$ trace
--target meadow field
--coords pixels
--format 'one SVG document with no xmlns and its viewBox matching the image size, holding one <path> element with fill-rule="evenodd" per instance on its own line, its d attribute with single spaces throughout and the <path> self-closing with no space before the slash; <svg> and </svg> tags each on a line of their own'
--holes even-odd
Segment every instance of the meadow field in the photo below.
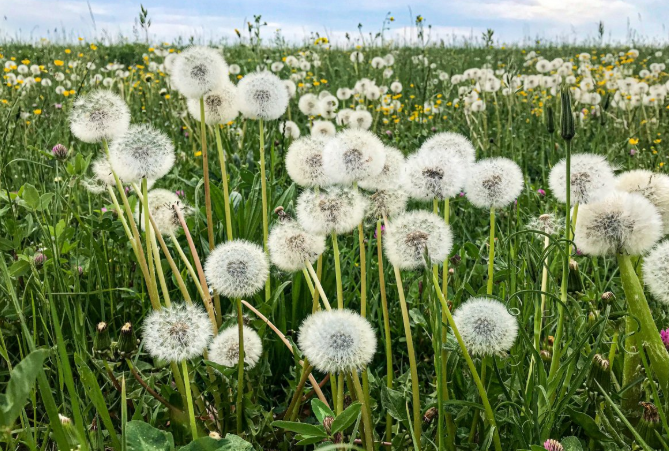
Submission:
<svg viewBox="0 0 669 451">
<path fill-rule="evenodd" d="M 249 23 L 250 39 L 218 47 L 163 43 L 106 45 L 81 39 L 70 44 L 0 44 L 0 231 L 0 441 L 6 450 L 399 450 L 669 450 L 669 240 L 669 178 L 667 174 L 669 49 L 658 46 L 570 46 L 542 43 L 529 47 L 496 44 L 399 46 L 376 39 L 342 48 L 319 36 L 299 47 L 279 40 L 264 44 Z"/>
</svg>

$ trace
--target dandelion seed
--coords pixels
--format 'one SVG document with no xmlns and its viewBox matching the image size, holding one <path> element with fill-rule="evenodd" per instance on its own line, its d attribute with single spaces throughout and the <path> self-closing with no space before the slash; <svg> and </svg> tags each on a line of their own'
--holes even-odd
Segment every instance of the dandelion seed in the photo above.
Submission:
<svg viewBox="0 0 669 451">
<path fill-rule="evenodd" d="M 107 90 L 95 90 L 85 95 L 79 96 L 74 103 L 70 118 L 70 127 L 73 134 L 82 141 L 90 143 L 116 139 L 127 131 L 130 123 L 130 111 L 124 100 L 119 96 Z"/>
<path fill-rule="evenodd" d="M 331 182 L 349 185 L 355 182 L 378 175 L 384 168 L 386 154 L 382 142 L 372 133 L 362 130 L 346 130 L 339 133 L 327 142 L 323 150 L 323 167 L 326 175 Z"/>
<path fill-rule="evenodd" d="M 211 342 L 208 353 L 209 359 L 215 363 L 228 367 L 233 367 L 239 364 L 239 331 L 237 325 L 233 325 L 220 332 Z M 247 326 L 243 326 L 244 363 L 247 365 L 248 369 L 254 368 L 260 359 L 263 350 L 261 338 L 256 331 Z"/>
<path fill-rule="evenodd" d="M 571 204 L 584 204 L 602 199 L 613 189 L 615 180 L 612 167 L 608 163 L 604 156 L 584 153 L 571 155 L 570 185 L 571 193 L 570 198 Z M 566 202 L 566 161 L 563 159 L 552 168 L 549 177 L 549 185 L 554 196 L 561 202 Z"/>
<path fill-rule="evenodd" d="M 223 296 L 230 298 L 239 298 L 251 296 L 262 289 L 269 274 L 269 265 L 266 254 L 260 246 L 244 240 L 234 240 L 218 245 L 209 255 L 205 263 L 205 275 L 210 286 Z"/>
<path fill-rule="evenodd" d="M 356 228 L 363 220 L 367 202 L 360 193 L 350 189 L 333 187 L 325 191 L 316 192 L 312 190 L 306 190 L 299 196 L 296 209 L 298 222 L 304 230 L 314 234 L 326 235 L 332 233 L 341 234 L 349 232 Z"/>
<path fill-rule="evenodd" d="M 518 332 L 518 324 L 516 318 L 508 312 L 506 306 L 496 300 L 480 297 L 470 299 L 454 311 L 453 318 L 467 349 L 471 354 L 480 356 L 501 355 L 510 350 L 516 339 Z"/>
<path fill-rule="evenodd" d="M 193 46 L 182 51 L 174 60 L 171 70 L 171 80 L 175 88 L 187 98 L 199 99 L 207 93 L 220 87 L 227 79 L 228 71 L 228 67 L 222 55 L 216 50 L 211 48 L 199 46 Z"/>
<path fill-rule="evenodd" d="M 170 362 L 180 362 L 197 357 L 206 349 L 213 335 L 211 323 L 207 313 L 198 306 L 182 304 L 174 304 L 170 307 L 154 311 L 144 320 L 143 329 L 144 349 L 154 358 Z"/>
<path fill-rule="evenodd" d="M 289 97 L 284 84 L 277 76 L 268 71 L 262 71 L 249 74 L 244 77 L 238 84 L 238 94 L 240 110 L 244 116 L 252 119 L 271 120 L 277 119 L 284 114 L 288 105 Z"/>
<path fill-rule="evenodd" d="M 344 309 L 320 311 L 309 316 L 300 327 L 298 339 L 298 345 L 311 364 L 318 370 L 324 373 L 343 373 L 362 370 L 372 361 L 376 348 L 376 337 L 370 323 L 357 313 Z"/>
<path fill-rule="evenodd" d="M 648 251 L 662 236 L 662 223 L 661 218 L 657 210 L 650 201 L 638 194 L 631 194 L 623 192 L 614 192 L 602 200 L 589 203 L 580 207 L 575 232 L 574 240 L 577 248 L 585 254 L 599 256 L 620 253 L 636 256 Z"/>
<path fill-rule="evenodd" d="M 163 133 L 146 124 L 132 125 L 122 137 L 113 141 L 109 150 L 109 161 L 111 166 L 121 180 L 128 183 L 137 182 L 144 178 L 156 180 L 167 174 L 171 169 L 175 160 L 174 148 L 170 139 Z"/>
<path fill-rule="evenodd" d="M 481 208 L 502 208 L 513 202 L 523 189 L 523 174 L 519 166 L 514 162 L 505 158 L 489 158 L 478 162 L 472 166 L 465 185 L 465 190 L 467 197 L 474 206 Z"/>
<path fill-rule="evenodd" d="M 443 263 L 448 256 L 452 247 L 452 236 L 450 228 L 443 219 L 431 212 L 419 210 L 401 214 L 392 220 L 387 228 L 384 244 L 384 249 L 389 260 L 396 268 L 409 270 L 424 267 L 428 264 L 438 265 Z"/>
</svg>

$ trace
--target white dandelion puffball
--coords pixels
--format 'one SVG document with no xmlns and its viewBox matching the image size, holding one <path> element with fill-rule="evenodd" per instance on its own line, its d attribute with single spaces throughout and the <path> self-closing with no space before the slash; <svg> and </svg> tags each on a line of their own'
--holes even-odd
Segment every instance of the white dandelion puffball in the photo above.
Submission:
<svg viewBox="0 0 669 451">
<path fill-rule="evenodd" d="M 239 331 L 237 325 L 233 325 L 220 332 L 211 342 L 208 353 L 209 360 L 226 367 L 233 367 L 239 364 Z M 244 325 L 243 328 L 244 362 L 249 370 L 254 368 L 260 359 L 262 352 L 262 342 L 260 337 L 256 331 L 249 327 Z"/>
<path fill-rule="evenodd" d="M 91 165 L 94 181 L 104 186 L 115 186 L 115 179 L 111 167 L 106 157 L 102 156 L 93 161 Z"/>
<path fill-rule="evenodd" d="M 570 187 L 570 202 L 572 206 L 576 203 L 583 204 L 598 200 L 606 196 L 614 187 L 615 180 L 613 170 L 604 156 L 585 153 L 571 155 Z M 554 166 L 549 175 L 549 186 L 556 199 L 562 203 L 566 203 L 566 161 L 563 159 Z"/>
<path fill-rule="evenodd" d="M 374 176 L 360 180 L 357 185 L 362 189 L 371 190 L 386 190 L 397 189 L 402 173 L 404 172 L 405 158 L 401 151 L 392 147 L 384 146 L 385 156 L 384 166 L 380 173 Z"/>
<path fill-rule="evenodd" d="M 239 113 L 239 108 L 237 98 L 237 87 L 231 83 L 222 83 L 220 86 L 204 95 L 203 99 L 205 114 L 205 123 L 209 125 L 225 124 L 234 120 Z M 200 98 L 189 98 L 187 102 L 188 110 L 195 120 L 200 121 L 201 115 Z"/>
<path fill-rule="evenodd" d="M 79 96 L 74 103 L 69 119 L 72 133 L 80 140 L 89 143 L 115 139 L 127 132 L 130 122 L 130 111 L 124 100 L 119 96 L 107 90 L 101 89 Z"/>
<path fill-rule="evenodd" d="M 664 241 L 651 250 L 644 259 L 643 264 L 643 279 L 649 291 L 657 301 L 669 304 L 669 241 Z"/>
<path fill-rule="evenodd" d="M 178 217 L 173 207 L 179 208 L 183 213 L 188 214 L 191 210 L 185 206 L 177 194 L 168 190 L 158 188 L 152 190 L 147 193 L 150 216 L 154 219 L 159 232 L 163 235 L 169 235 L 177 232 L 181 226 Z M 138 202 L 135 208 L 135 218 L 144 231 L 145 222 L 143 218 L 144 211 L 142 203 Z"/>
<path fill-rule="evenodd" d="M 291 179 L 300 186 L 305 187 L 323 186 L 329 183 L 323 167 L 323 151 L 326 141 L 321 137 L 306 136 L 294 141 L 289 147 L 285 159 L 286 169 Z"/>
<path fill-rule="evenodd" d="M 617 253 L 627 254 L 637 256 L 647 251 L 661 238 L 663 225 L 660 215 L 652 203 L 641 195 L 622 192 L 614 192 L 602 200 L 580 206 L 576 225 L 574 240 L 577 248 L 585 254 L 597 256 L 610 255 Z"/>
<path fill-rule="evenodd" d="M 642 195 L 650 201 L 658 210 L 662 218 L 664 228 L 663 231 L 665 235 L 669 233 L 669 176 L 645 170 L 633 170 L 621 173 L 616 179 L 616 189 L 631 193 L 637 193 Z"/>
<path fill-rule="evenodd" d="M 358 192 L 351 189 L 333 187 L 326 191 L 322 190 L 318 192 L 311 190 L 306 190 L 299 196 L 296 209 L 298 221 L 302 228 L 310 233 L 324 235 L 333 233 L 340 234 L 352 231 L 363 220 L 367 203 L 364 197 Z"/>
<path fill-rule="evenodd" d="M 498 301 L 482 297 L 470 299 L 454 311 L 453 319 L 460 333 L 467 350 L 474 355 L 481 356 L 500 355 L 511 349 L 517 337 L 518 331 L 518 324 L 516 318 L 509 313 L 505 305 Z"/>
<path fill-rule="evenodd" d="M 358 313 L 345 309 L 340 309 L 328 311 L 322 310 L 307 317 L 299 328 L 298 345 L 309 362 L 318 370 L 323 373 L 342 373 L 362 370 L 372 361 L 376 349 L 377 339 L 370 323 Z"/>
<path fill-rule="evenodd" d="M 212 48 L 200 46 L 194 46 L 186 49 L 177 55 L 172 65 L 171 72 L 171 82 L 176 89 L 187 98 L 199 98 L 218 87 L 228 80 L 228 67 L 222 55 L 216 50 Z"/>
<path fill-rule="evenodd" d="M 437 151 L 446 154 L 448 158 L 452 158 L 456 157 L 460 159 L 464 165 L 470 166 L 475 163 L 476 150 L 469 139 L 459 133 L 449 132 L 442 132 L 434 135 L 423 143 L 420 150 L 431 151 Z"/>
<path fill-rule="evenodd" d="M 179 362 L 197 357 L 206 349 L 213 335 L 212 325 L 206 312 L 198 306 L 182 304 L 173 304 L 169 307 L 154 311 L 145 319 L 142 327 L 143 331 L 144 349 L 154 358 L 170 362 Z"/>
<path fill-rule="evenodd" d="M 396 217 L 388 224 L 384 241 L 384 249 L 388 259 L 396 268 L 409 270 L 424 267 L 429 263 L 437 265 L 442 264 L 449 254 L 452 247 L 452 234 L 450 228 L 441 217 L 431 212 L 420 210 L 403 213 Z"/>
<path fill-rule="evenodd" d="M 245 116 L 252 119 L 271 120 L 277 119 L 284 114 L 287 108 L 289 100 L 288 93 L 282 81 L 275 75 L 268 71 L 262 71 L 249 74 L 243 78 L 238 84 L 238 94 L 240 111 Z"/>
<path fill-rule="evenodd" d="M 465 185 L 465 192 L 470 202 L 478 208 L 501 208 L 513 202 L 523 189 L 523 175 L 519 166 L 510 159 L 502 158 L 490 158 L 479 161 L 471 167 Z"/>
<path fill-rule="evenodd" d="M 405 211 L 409 197 L 405 192 L 400 190 L 385 189 L 376 191 L 373 195 L 369 196 L 369 199 L 366 216 L 376 221 L 385 218 L 383 217 L 392 218 Z"/>
<path fill-rule="evenodd" d="M 367 131 L 350 129 L 341 132 L 327 142 L 323 150 L 323 166 L 326 174 L 331 182 L 346 185 L 375 176 L 382 172 L 385 162 L 386 151 L 383 144 L 379 138 Z"/>
<path fill-rule="evenodd" d="M 305 231 L 296 221 L 290 220 L 285 220 L 274 226 L 270 232 L 268 240 L 268 247 L 271 263 L 281 270 L 288 272 L 293 272 L 302 270 L 305 266 L 305 261 L 312 263 L 325 251 L 325 239 L 324 235 L 316 235 Z"/>
<path fill-rule="evenodd" d="M 312 93 L 307 93 L 300 97 L 298 103 L 298 107 L 303 114 L 307 116 L 316 116 L 320 114 L 321 103 L 316 95 Z"/>
<path fill-rule="evenodd" d="M 329 138 L 334 137 L 336 133 L 336 129 L 334 124 L 330 121 L 318 120 L 314 120 L 311 129 L 311 135 L 325 138 Z"/>
<path fill-rule="evenodd" d="M 367 130 L 372 126 L 373 119 L 371 114 L 368 111 L 362 110 L 351 112 L 346 122 L 350 129 Z"/>
<path fill-rule="evenodd" d="M 109 159 L 111 166 L 121 180 L 128 183 L 137 182 L 143 178 L 156 180 L 167 174 L 171 169 L 175 160 L 174 145 L 167 135 L 147 124 L 140 125 L 132 125 L 123 136 L 113 141 L 109 149 Z"/>
<path fill-rule="evenodd" d="M 289 138 L 294 140 L 300 137 L 300 131 L 299 127 L 295 122 L 291 121 L 287 121 L 279 123 L 279 130 L 285 138 Z"/>
<path fill-rule="evenodd" d="M 234 240 L 219 245 L 210 253 L 205 262 L 205 276 L 210 286 L 223 296 L 230 298 L 241 298 L 253 295 L 262 289 L 269 274 L 269 265 L 266 254 L 259 245 L 244 240 Z"/>
<path fill-rule="evenodd" d="M 468 168 L 460 158 L 441 151 L 421 148 L 418 152 L 411 154 L 407 159 L 399 180 L 403 190 L 412 198 L 425 201 L 435 199 L 443 200 L 454 196 L 460 193 L 462 188 L 465 184 Z"/>
<path fill-rule="evenodd" d="M 530 230 L 536 230 L 550 235 L 558 233 L 564 226 L 556 217 L 554 214 L 549 213 L 547 214 L 543 214 L 537 217 L 532 219 L 528 224 L 527 228 Z"/>
</svg>

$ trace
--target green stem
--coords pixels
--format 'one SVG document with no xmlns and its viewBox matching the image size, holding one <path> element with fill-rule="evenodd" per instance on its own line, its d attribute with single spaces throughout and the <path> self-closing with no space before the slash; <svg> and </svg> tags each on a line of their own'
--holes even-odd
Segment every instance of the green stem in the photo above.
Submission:
<svg viewBox="0 0 669 451">
<path fill-rule="evenodd" d="M 662 341 L 654 321 L 643 290 L 629 256 L 624 255 L 617 256 L 623 288 L 627 302 L 629 314 L 635 316 L 640 325 L 640 331 L 635 335 L 644 346 L 648 354 L 654 372 L 665 394 L 669 392 L 669 355 Z"/>
<path fill-rule="evenodd" d="M 487 287 L 487 294 L 491 296 L 493 291 L 494 273 L 494 267 L 495 245 L 495 208 L 491 206 L 490 211 L 490 223 L 489 246 L 488 276 Z"/>
<path fill-rule="evenodd" d="M 489 426 L 493 428 L 493 440 L 496 451 L 502 451 L 502 447 L 496 422 L 493 411 L 491 406 L 484 386 L 479 376 L 474 363 L 467 349 L 450 312 L 447 304 L 438 282 L 437 278 L 433 278 L 433 282 L 442 306 L 442 311 L 446 313 L 448 322 L 457 340 L 471 373 L 477 388 L 483 404 Z"/>
<path fill-rule="evenodd" d="M 243 329 L 243 316 L 241 299 L 236 299 L 238 332 L 239 345 L 238 366 L 237 394 L 236 403 L 236 412 L 237 434 L 242 434 L 243 407 L 243 393 L 244 371 L 244 352 Z"/>
<path fill-rule="evenodd" d="M 265 153 L 264 132 L 263 121 L 261 118 L 259 122 L 260 160 L 261 195 L 262 199 L 262 212 L 263 234 L 263 248 L 268 255 L 268 249 L 267 245 L 268 239 L 268 203 L 267 190 Z M 270 277 L 267 277 L 265 284 L 265 300 L 269 301 L 271 297 L 271 288 Z"/>
<path fill-rule="evenodd" d="M 343 287 L 342 282 L 341 267 L 340 256 L 337 237 L 336 233 L 333 232 L 331 235 L 333 248 L 334 259 L 335 263 L 335 267 L 337 290 L 337 305 L 339 309 L 344 308 L 343 299 Z"/>
<path fill-rule="evenodd" d="M 382 245 L 382 226 L 379 219 L 376 226 L 377 247 L 380 293 L 382 308 L 385 341 L 386 373 L 386 385 L 388 389 L 393 389 L 393 369 L 392 346 L 389 319 L 388 302 L 387 302 Z M 392 417 L 390 413 L 386 413 L 386 431 L 385 440 L 390 443 L 392 440 Z M 391 445 L 386 448 L 390 451 Z"/>
<path fill-rule="evenodd" d="M 369 404 L 364 396 L 357 372 L 355 370 L 351 372 L 353 384 L 358 400 L 362 405 L 362 418 L 364 426 L 365 442 L 366 449 L 369 451 L 373 451 L 374 449 L 373 435 L 372 431 L 373 425 L 369 408 Z"/>
<path fill-rule="evenodd" d="M 230 241 L 233 239 L 232 226 L 232 219 L 230 205 L 228 178 L 225 155 L 222 142 L 219 125 L 218 124 L 214 126 L 215 132 L 217 148 L 219 157 L 219 161 L 221 169 L 224 202 L 227 240 Z"/>
<path fill-rule="evenodd" d="M 181 362 L 184 380 L 185 390 L 186 388 L 187 404 L 191 431 L 193 440 L 198 439 L 197 426 L 195 419 L 192 395 L 190 381 L 187 364 L 186 360 Z"/>
<path fill-rule="evenodd" d="M 421 449 L 422 421 L 417 368 L 415 353 L 413 343 L 408 310 L 405 298 L 401 276 L 399 268 L 395 266 L 394 270 L 402 314 L 409 358 L 411 379 L 412 391 L 413 425 L 417 449 Z"/>
</svg>

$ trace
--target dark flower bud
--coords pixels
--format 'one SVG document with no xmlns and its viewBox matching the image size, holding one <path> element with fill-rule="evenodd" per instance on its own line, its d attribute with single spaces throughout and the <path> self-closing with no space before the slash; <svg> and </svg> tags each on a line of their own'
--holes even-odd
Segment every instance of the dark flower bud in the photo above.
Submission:
<svg viewBox="0 0 669 451">
<path fill-rule="evenodd" d="M 66 160 L 68 157 L 68 150 L 64 145 L 60 144 L 56 144 L 52 149 L 52 154 L 57 160 L 62 161 Z"/>
<path fill-rule="evenodd" d="M 137 348 L 137 340 L 135 336 L 133 327 L 131 323 L 127 322 L 121 329 L 121 333 L 117 345 L 117 349 L 119 354 L 121 358 L 129 358 L 136 352 Z"/>
<path fill-rule="evenodd" d="M 611 386 L 611 373 L 610 362 L 606 358 L 599 354 L 596 354 L 593 358 L 593 362 L 590 371 L 588 380 L 590 380 L 588 384 L 593 391 L 597 391 L 596 381 L 604 390 L 608 392 Z"/>
<path fill-rule="evenodd" d="M 643 440 L 653 449 L 661 449 L 661 444 L 655 432 L 660 428 L 660 420 L 658 410 L 654 404 L 646 402 L 640 402 L 639 404 L 645 409 L 636 427 L 637 431 Z"/>
<path fill-rule="evenodd" d="M 605 304 L 609 304 L 613 302 L 615 299 L 615 294 L 609 291 L 610 292 L 605 292 L 601 295 L 601 299 Z"/>
<path fill-rule="evenodd" d="M 546 112 L 547 113 L 546 122 L 547 132 L 552 135 L 555 131 L 555 127 L 554 112 L 552 106 L 548 106 Z"/>
<path fill-rule="evenodd" d="M 561 92 L 561 105 L 562 109 L 561 116 L 561 135 L 564 140 L 569 141 L 573 139 L 575 135 L 575 127 L 573 114 L 572 112 L 571 97 L 568 89 L 563 89 Z"/>
<path fill-rule="evenodd" d="M 428 409 L 424 415 L 423 420 L 425 424 L 431 424 L 434 419 L 438 414 L 438 411 L 436 407 L 432 407 Z"/>
<path fill-rule="evenodd" d="M 107 322 L 99 322 L 96 328 L 96 334 L 94 340 L 94 345 L 93 349 L 95 354 L 107 353 L 111 347 L 111 340 L 109 332 Z"/>
</svg>

